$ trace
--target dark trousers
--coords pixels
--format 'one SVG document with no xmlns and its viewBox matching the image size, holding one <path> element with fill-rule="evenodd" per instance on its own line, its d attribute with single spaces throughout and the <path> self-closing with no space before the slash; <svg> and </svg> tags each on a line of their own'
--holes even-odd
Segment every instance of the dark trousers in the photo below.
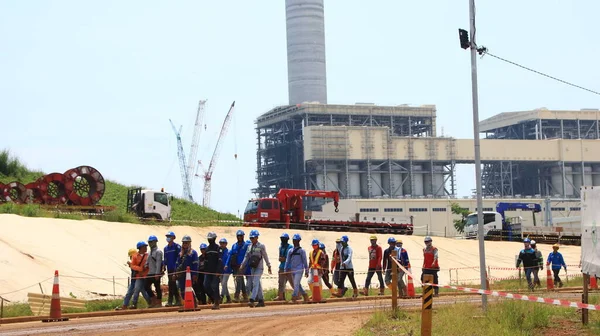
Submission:
<svg viewBox="0 0 600 336">
<path fill-rule="evenodd" d="M 438 270 L 427 269 L 423 269 L 422 271 L 421 278 L 421 282 L 423 282 L 423 279 L 425 274 L 429 274 L 433 275 L 433 284 L 438 284 Z M 437 295 L 439 294 L 439 287 L 435 286 L 434 287 L 434 294 Z"/>
<path fill-rule="evenodd" d="M 234 276 L 235 290 L 234 297 L 239 298 L 240 292 L 245 296 L 247 294 L 246 287 L 244 279 L 244 275 L 242 271 L 241 273 L 238 267 L 237 269 L 234 269 Z"/>
<path fill-rule="evenodd" d="M 181 302 L 177 285 L 176 277 L 175 272 L 174 270 L 168 272 L 168 304 L 179 303 Z"/>
<path fill-rule="evenodd" d="M 380 285 L 380 289 L 384 289 L 385 287 L 383 279 L 382 271 L 381 269 L 377 270 L 374 268 L 369 268 L 368 271 L 365 283 L 365 288 L 367 288 L 368 289 L 371 283 L 371 280 L 375 272 L 377 273 L 378 278 Z"/>
<path fill-rule="evenodd" d="M 554 277 L 554 284 L 561 283 L 563 283 L 562 282 L 559 276 L 560 268 L 556 269 L 552 269 L 552 270 Z"/>
<path fill-rule="evenodd" d="M 201 304 L 206 304 L 207 302 L 206 293 L 204 285 L 204 274 L 199 274 L 196 282 L 193 282 L 192 287 L 194 289 L 195 295 L 196 300 Z"/>
<path fill-rule="evenodd" d="M 354 273 L 353 269 L 342 269 L 344 270 L 340 270 L 340 273 L 338 287 L 344 289 L 342 290 L 346 290 L 346 288 L 344 284 L 346 277 L 348 277 L 352 286 L 352 288 L 356 290 L 357 288 L 356 281 L 355 283 Z"/>
<path fill-rule="evenodd" d="M 332 289 L 333 286 L 332 285 L 329 281 L 329 272 L 325 270 L 322 276 L 323 281 L 326 286 L 330 289 Z"/>
<path fill-rule="evenodd" d="M 339 277 L 340 273 L 338 268 L 335 268 L 333 272 L 333 284 L 338 285 L 339 283 Z"/>
<path fill-rule="evenodd" d="M 160 275 L 155 276 L 151 275 L 148 275 L 150 276 L 144 280 L 146 280 L 145 285 L 145 289 L 151 298 L 155 297 L 155 296 L 160 300 L 162 300 L 162 290 L 160 284 Z M 152 286 L 153 284 L 156 292 L 156 296 L 154 293 L 152 290 Z"/>
<path fill-rule="evenodd" d="M 213 302 L 218 303 L 220 300 L 219 286 L 220 282 L 220 278 L 218 275 L 210 274 L 205 274 L 204 279 L 204 288 L 206 292 L 207 296 L 211 298 Z"/>
</svg>

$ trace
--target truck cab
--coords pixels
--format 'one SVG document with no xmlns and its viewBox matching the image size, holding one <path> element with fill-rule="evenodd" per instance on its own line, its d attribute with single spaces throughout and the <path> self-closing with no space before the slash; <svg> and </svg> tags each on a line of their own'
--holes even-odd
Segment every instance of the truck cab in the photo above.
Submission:
<svg viewBox="0 0 600 336">
<path fill-rule="evenodd" d="M 282 222 L 280 204 L 279 200 L 274 198 L 261 198 L 259 199 L 253 199 L 249 200 L 246 207 L 244 211 L 244 222 L 255 223 Z"/>
<path fill-rule="evenodd" d="M 491 232 L 492 234 L 494 230 L 501 232 L 502 228 L 502 216 L 499 212 L 485 211 L 483 213 L 483 229 L 484 237 L 488 236 Z M 465 237 L 468 239 L 473 239 L 477 238 L 478 232 L 478 217 L 476 211 L 475 213 L 471 213 L 467 216 L 464 229 Z"/>
<path fill-rule="evenodd" d="M 128 190 L 127 205 L 127 212 L 132 213 L 139 217 L 146 218 L 153 218 L 158 220 L 169 221 L 171 220 L 171 198 L 168 193 L 163 191 L 147 190 L 139 188 L 133 188 Z"/>
</svg>

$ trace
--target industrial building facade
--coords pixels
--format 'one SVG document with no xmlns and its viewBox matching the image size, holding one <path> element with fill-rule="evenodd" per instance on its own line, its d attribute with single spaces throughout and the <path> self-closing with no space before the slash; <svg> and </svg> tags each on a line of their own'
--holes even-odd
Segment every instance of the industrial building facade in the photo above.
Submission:
<svg viewBox="0 0 600 336">
<path fill-rule="evenodd" d="M 261 197 L 271 196 L 281 188 L 338 190 L 343 198 L 443 198 L 456 196 L 455 168 L 457 164 L 474 164 L 473 139 L 455 139 L 436 136 L 436 109 L 434 105 L 418 106 L 377 106 L 373 104 L 335 105 L 305 103 L 274 108 L 256 119 L 257 141 L 257 187 L 254 192 Z M 600 185 L 600 136 L 597 110 L 565 111 L 539 110 L 503 113 L 480 122 L 481 130 L 487 137 L 481 141 L 484 189 L 485 196 L 506 197 L 550 197 L 577 198 L 580 185 Z"/>
</svg>

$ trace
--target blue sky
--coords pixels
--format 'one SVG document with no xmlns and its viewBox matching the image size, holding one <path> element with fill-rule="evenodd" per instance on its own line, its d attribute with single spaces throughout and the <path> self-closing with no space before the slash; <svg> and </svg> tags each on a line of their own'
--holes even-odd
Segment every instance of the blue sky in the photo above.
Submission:
<svg viewBox="0 0 600 336">
<path fill-rule="evenodd" d="M 207 99 L 206 131 L 202 135 L 198 157 L 208 164 L 218 129 L 233 99 L 237 109 L 213 177 L 212 206 L 219 211 L 241 212 L 255 185 L 256 153 L 255 118 L 273 107 L 287 103 L 287 69 L 284 1 L 157 1 L 0 1 L 0 108 L 3 124 L 0 148 L 9 148 L 31 168 L 58 173 L 79 165 L 92 165 L 109 179 L 128 184 L 139 184 L 152 188 L 164 187 L 177 195 L 182 193 L 174 136 L 167 119 L 183 125 L 184 144 L 187 155 L 198 99 Z M 458 138 L 472 138 L 470 63 L 469 52 L 459 48 L 457 27 L 468 29 L 468 0 L 408 1 L 325 0 L 325 14 L 328 96 L 329 103 L 373 102 L 379 105 L 437 104 L 438 132 Z M 477 40 L 494 54 L 596 90 L 600 90 L 600 47 L 596 21 L 600 8 L 600 1 L 507 0 L 502 2 L 481 0 L 477 2 Z M 486 56 L 479 61 L 480 119 L 502 112 L 539 108 L 562 109 L 599 108 L 599 97 L 535 75 Z M 475 184 L 474 167 L 459 167 L 458 194 L 467 196 Z M 202 180 L 196 178 L 193 192 L 198 201 L 202 196 Z"/>
</svg>

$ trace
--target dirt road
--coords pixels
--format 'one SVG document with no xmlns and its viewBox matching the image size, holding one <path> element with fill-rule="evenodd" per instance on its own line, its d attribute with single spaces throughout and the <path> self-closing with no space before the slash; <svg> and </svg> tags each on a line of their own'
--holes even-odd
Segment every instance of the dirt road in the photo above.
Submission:
<svg viewBox="0 0 600 336">
<path fill-rule="evenodd" d="M 176 313 L 158 313 L 145 315 L 108 317 L 73 320 L 66 322 L 47 323 L 37 322 L 1 326 L 0 335 L 12 336 L 54 334 L 85 335 L 139 335 L 144 333 L 176 335 L 193 335 L 209 332 L 224 334 L 249 335 L 317 335 L 321 336 L 332 335 L 350 335 L 367 321 L 375 310 L 390 309 L 390 299 L 379 301 L 363 301 L 320 304 L 271 306 L 253 309 L 245 307 L 223 309 L 219 311 L 205 310 L 198 312 Z M 479 297 L 453 297 L 436 299 L 436 305 L 451 304 L 457 302 L 480 302 Z M 420 307 L 421 300 L 399 300 L 399 306 L 405 308 Z"/>
</svg>

